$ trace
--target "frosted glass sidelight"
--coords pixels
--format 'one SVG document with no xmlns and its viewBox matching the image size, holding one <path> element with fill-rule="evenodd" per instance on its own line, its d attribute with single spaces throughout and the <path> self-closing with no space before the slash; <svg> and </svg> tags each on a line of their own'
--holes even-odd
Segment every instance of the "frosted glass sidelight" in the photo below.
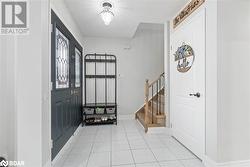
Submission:
<svg viewBox="0 0 250 167">
<path fill-rule="evenodd" d="M 63 34 L 60 30 L 56 29 L 56 89 L 65 88 L 69 88 L 69 42 L 68 38 L 63 35 Z"/>
<path fill-rule="evenodd" d="M 81 72 L 80 74 L 81 67 L 80 65 L 81 63 L 81 53 L 76 47 L 75 49 L 75 87 L 80 87 L 81 85 L 80 76 Z"/>
</svg>

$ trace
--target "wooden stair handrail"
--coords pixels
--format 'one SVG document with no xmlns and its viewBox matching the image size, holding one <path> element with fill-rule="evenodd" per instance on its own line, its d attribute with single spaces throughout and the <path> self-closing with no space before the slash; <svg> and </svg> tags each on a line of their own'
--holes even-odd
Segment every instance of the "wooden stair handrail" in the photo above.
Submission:
<svg viewBox="0 0 250 167">
<path fill-rule="evenodd" d="M 152 84 L 149 84 L 149 87 L 153 87 L 151 86 L 153 85 L 160 79 L 162 79 L 160 78 L 164 76 L 164 73 L 162 73 L 157 79 L 150 83 Z"/>
<path fill-rule="evenodd" d="M 147 132 L 149 127 L 165 127 L 166 125 L 166 116 L 164 110 L 164 87 L 165 83 L 164 74 L 163 72 L 158 78 L 151 83 L 150 84 L 148 78 L 145 82 L 145 97 L 144 102 L 145 102 L 142 108 L 136 112 L 135 117 L 135 119 L 138 119 L 141 123 L 145 129 L 146 134 Z"/>
<path fill-rule="evenodd" d="M 154 94 L 153 94 L 153 86 L 154 86 L 154 84 L 157 84 L 157 90 L 158 92 L 157 92 L 157 112 L 156 115 L 161 115 L 163 113 L 159 110 L 159 105 L 161 106 L 161 103 L 162 103 L 160 98 L 160 100 L 158 96 L 159 96 L 159 92 L 162 88 L 160 87 L 160 88 L 158 87 L 158 82 L 160 81 L 160 83 L 162 78 L 164 77 L 164 73 L 161 74 L 158 78 L 149 84 L 149 80 L 147 79 L 145 84 L 145 123 L 147 125 L 149 124 L 149 121 L 148 118 L 149 118 L 149 115 L 148 114 L 149 114 L 149 102 L 150 102 L 150 100 L 152 100 L 151 105 L 152 106 L 152 110 L 151 113 L 153 115 L 154 113 L 153 113 L 153 106 L 154 104 L 153 104 Z M 150 90 L 150 88 L 152 88 L 152 98 L 151 99 L 149 99 L 149 90 Z M 153 116 L 152 116 L 152 119 L 153 119 Z M 153 120 L 152 120 L 152 123 L 153 123 Z M 160 85 L 161 86 L 161 85 Z"/>
</svg>

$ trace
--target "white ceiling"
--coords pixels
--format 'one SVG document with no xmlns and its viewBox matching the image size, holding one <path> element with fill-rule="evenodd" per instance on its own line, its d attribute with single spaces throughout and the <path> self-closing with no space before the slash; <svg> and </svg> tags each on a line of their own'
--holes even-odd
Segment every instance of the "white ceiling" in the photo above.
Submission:
<svg viewBox="0 0 250 167">
<path fill-rule="evenodd" d="M 105 26 L 99 15 L 102 10 L 101 4 L 106 0 L 64 0 L 67 6 L 78 25 L 82 32 L 83 36 L 104 37 L 119 37 L 132 38 L 137 28 L 140 23 L 163 23 L 167 21 L 173 17 L 189 0 L 109 0 L 113 6 L 113 12 L 115 15 L 114 19 L 109 26 Z"/>
</svg>

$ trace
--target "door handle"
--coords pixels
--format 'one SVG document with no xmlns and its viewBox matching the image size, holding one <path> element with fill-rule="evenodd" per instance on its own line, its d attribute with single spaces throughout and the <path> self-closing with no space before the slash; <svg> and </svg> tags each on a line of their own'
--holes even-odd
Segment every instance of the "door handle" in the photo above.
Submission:
<svg viewBox="0 0 250 167">
<path fill-rule="evenodd" d="M 189 94 L 189 96 L 197 96 L 195 97 L 200 98 L 201 94 L 198 92 L 195 94 Z"/>
</svg>

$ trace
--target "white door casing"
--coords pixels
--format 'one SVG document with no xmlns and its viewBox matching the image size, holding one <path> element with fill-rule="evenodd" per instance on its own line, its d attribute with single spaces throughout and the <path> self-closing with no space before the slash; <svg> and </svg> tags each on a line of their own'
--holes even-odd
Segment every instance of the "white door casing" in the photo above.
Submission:
<svg viewBox="0 0 250 167">
<path fill-rule="evenodd" d="M 171 47 L 170 56 L 170 106 L 171 122 L 173 130 L 173 136 L 183 144 L 189 149 L 197 156 L 202 159 L 205 154 L 205 56 L 206 58 L 205 37 L 206 30 L 205 23 L 205 9 L 204 9 L 189 17 L 192 17 L 187 21 L 180 25 L 171 33 L 170 38 Z M 177 50 L 183 43 L 189 45 L 193 48 L 195 57 L 194 62 L 190 70 L 184 73 L 177 71 L 177 63 L 174 58 L 174 54 Z M 190 94 L 195 94 L 200 92 L 201 96 L 199 98 L 194 96 L 190 96 Z"/>
</svg>

